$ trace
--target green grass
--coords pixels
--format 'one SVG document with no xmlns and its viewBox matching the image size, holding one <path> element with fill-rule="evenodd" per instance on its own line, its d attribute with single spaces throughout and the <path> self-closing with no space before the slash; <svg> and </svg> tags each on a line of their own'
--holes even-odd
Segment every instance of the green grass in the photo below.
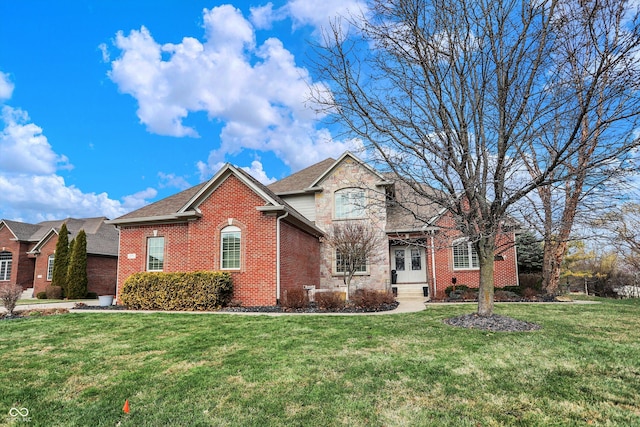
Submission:
<svg viewBox="0 0 640 427">
<path fill-rule="evenodd" d="M 453 328 L 442 323 L 442 319 L 474 311 L 472 306 L 431 306 L 422 313 L 375 316 L 313 316 L 293 315 L 278 317 L 231 315 L 80 313 L 0 321 L 0 424 L 20 421 L 9 416 L 10 408 L 29 408 L 30 426 L 88 426 L 303 426 L 503 426 L 640 425 L 640 301 L 605 301 L 595 305 L 544 304 L 497 305 L 496 313 L 542 324 L 542 331 L 523 333 L 494 333 Z M 132 411 L 126 415 L 122 410 L 126 398 Z"/>
</svg>

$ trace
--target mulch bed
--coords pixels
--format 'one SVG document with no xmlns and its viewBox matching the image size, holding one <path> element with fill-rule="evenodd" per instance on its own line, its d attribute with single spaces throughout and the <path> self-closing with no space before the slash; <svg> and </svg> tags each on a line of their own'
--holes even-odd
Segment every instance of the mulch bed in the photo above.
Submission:
<svg viewBox="0 0 640 427">
<path fill-rule="evenodd" d="M 339 309 L 329 310 L 321 309 L 312 304 L 308 307 L 298 309 L 294 309 L 277 306 L 225 307 L 218 310 L 220 312 L 233 312 L 240 313 L 244 312 L 273 313 L 365 313 L 389 311 L 398 307 L 398 302 L 387 304 L 383 304 L 377 307 L 372 308 L 368 308 L 349 306 Z M 113 305 L 104 307 L 98 306 L 91 306 L 81 303 L 77 303 L 73 309 L 94 310 L 126 310 L 127 308 L 121 305 Z"/>
<path fill-rule="evenodd" d="M 444 323 L 448 325 L 458 327 L 491 331 L 498 332 L 525 332 L 538 330 L 542 329 L 540 325 L 494 314 L 490 316 L 481 316 L 476 313 L 472 313 L 443 320 Z"/>
<path fill-rule="evenodd" d="M 43 316 L 63 314 L 68 313 L 68 309 L 64 308 L 56 308 L 38 309 L 20 310 L 19 308 L 14 311 L 13 315 L 9 315 L 8 313 L 0 313 L 0 320 L 12 320 L 39 316 Z"/>
</svg>

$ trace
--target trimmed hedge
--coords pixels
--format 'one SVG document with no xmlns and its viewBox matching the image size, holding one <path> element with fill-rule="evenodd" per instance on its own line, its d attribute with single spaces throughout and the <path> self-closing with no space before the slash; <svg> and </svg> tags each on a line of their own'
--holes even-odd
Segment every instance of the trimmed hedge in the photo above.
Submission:
<svg viewBox="0 0 640 427">
<path fill-rule="evenodd" d="M 133 274 L 125 281 L 119 298 L 128 309 L 154 310 L 201 311 L 217 309 L 229 303 L 233 293 L 232 279 L 230 274 L 225 272 L 198 271 L 186 273 L 164 273 L 160 272 L 152 273 L 145 272 Z"/>
</svg>

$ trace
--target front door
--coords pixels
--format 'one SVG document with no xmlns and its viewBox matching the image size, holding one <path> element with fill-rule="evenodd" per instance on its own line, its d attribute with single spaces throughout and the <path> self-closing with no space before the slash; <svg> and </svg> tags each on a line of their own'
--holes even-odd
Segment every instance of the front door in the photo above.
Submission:
<svg viewBox="0 0 640 427">
<path fill-rule="evenodd" d="M 391 269 L 396 271 L 397 277 L 397 283 L 426 283 L 426 268 L 425 249 L 421 247 L 411 246 L 391 246 L 390 254 L 391 264 Z"/>
</svg>

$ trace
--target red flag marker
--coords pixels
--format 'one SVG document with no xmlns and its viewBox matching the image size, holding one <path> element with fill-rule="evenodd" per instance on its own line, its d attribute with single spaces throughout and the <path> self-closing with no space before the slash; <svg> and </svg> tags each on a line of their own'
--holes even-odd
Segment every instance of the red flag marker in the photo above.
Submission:
<svg viewBox="0 0 640 427">
<path fill-rule="evenodd" d="M 123 409 L 124 412 L 128 414 L 130 412 L 128 398 L 125 402 Z"/>
</svg>

